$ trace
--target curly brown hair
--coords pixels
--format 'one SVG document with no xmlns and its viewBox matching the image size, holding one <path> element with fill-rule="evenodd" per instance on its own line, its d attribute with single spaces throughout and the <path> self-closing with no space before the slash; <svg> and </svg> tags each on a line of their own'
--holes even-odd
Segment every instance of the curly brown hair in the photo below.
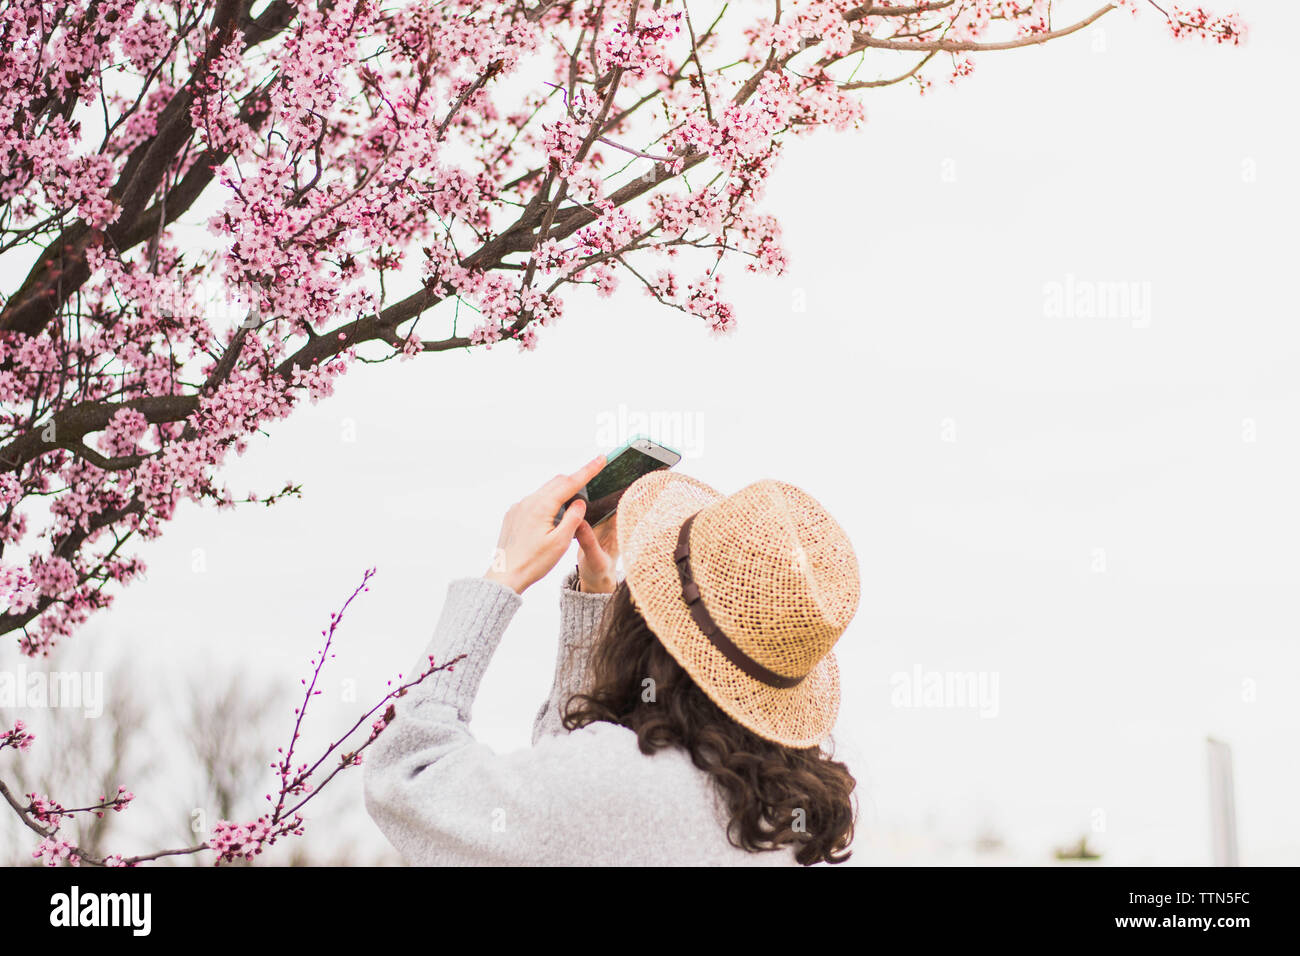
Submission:
<svg viewBox="0 0 1300 956">
<path fill-rule="evenodd" d="M 855 818 L 853 792 L 856 782 L 845 766 L 817 747 L 803 749 L 784 746 L 762 738 L 727 716 L 696 684 L 654 634 L 635 605 L 625 581 L 618 585 L 605 611 L 590 663 L 589 692 L 572 695 L 564 706 L 563 724 L 569 731 L 597 722 L 615 723 L 635 731 L 640 750 L 647 755 L 674 745 L 686 749 L 696 766 L 711 775 L 731 815 L 727 833 L 730 843 L 752 852 L 771 851 L 794 845 L 795 858 L 803 865 L 843 862 L 849 858 Z"/>
</svg>

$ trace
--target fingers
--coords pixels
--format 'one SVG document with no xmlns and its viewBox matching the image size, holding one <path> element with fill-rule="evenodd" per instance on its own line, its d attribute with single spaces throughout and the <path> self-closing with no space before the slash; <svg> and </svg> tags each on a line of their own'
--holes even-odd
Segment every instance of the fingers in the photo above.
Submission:
<svg viewBox="0 0 1300 956">
<path fill-rule="evenodd" d="M 588 561 L 596 562 L 602 558 L 604 553 L 591 526 L 584 520 L 577 525 L 576 535 L 579 545 Z"/>
<path fill-rule="evenodd" d="M 585 524 L 584 520 L 586 508 L 586 502 L 579 498 L 569 506 L 559 524 L 555 526 L 552 533 L 560 535 L 567 541 L 573 537 L 580 524 Z"/>
<path fill-rule="evenodd" d="M 567 500 L 582 489 L 605 465 L 606 459 L 604 455 L 599 455 L 571 475 L 558 475 L 550 480 L 541 490 L 549 500 L 553 500 L 557 506 Z"/>
<path fill-rule="evenodd" d="M 574 492 L 588 483 L 606 464 L 606 458 L 603 454 L 597 456 L 573 474 L 571 478 L 575 484 Z"/>
</svg>

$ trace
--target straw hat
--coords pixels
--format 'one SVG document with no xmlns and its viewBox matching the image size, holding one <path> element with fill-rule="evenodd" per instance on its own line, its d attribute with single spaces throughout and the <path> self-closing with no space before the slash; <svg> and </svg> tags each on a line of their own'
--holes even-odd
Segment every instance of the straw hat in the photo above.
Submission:
<svg viewBox="0 0 1300 956">
<path fill-rule="evenodd" d="M 617 538 L 634 603 L 666 649 L 725 713 L 763 738 L 795 748 L 820 745 L 835 722 L 840 696 L 838 669 L 832 648 L 856 612 L 860 595 L 857 559 L 845 532 L 813 498 L 790 484 L 762 479 L 729 497 L 685 475 L 660 470 L 641 477 L 624 492 L 618 508 Z"/>
</svg>

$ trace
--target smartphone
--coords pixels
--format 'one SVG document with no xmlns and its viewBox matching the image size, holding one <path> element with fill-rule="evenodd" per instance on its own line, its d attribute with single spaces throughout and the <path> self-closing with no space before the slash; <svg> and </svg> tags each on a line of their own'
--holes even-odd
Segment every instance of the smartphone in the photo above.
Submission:
<svg viewBox="0 0 1300 956">
<path fill-rule="evenodd" d="M 639 478 L 651 472 L 672 467 L 681 460 L 681 454 L 648 438 L 637 437 L 608 455 L 606 464 L 577 495 L 567 501 L 555 517 L 555 524 L 559 522 L 568 506 L 579 497 L 587 501 L 585 520 L 594 527 L 614 513 L 624 491 Z"/>
</svg>

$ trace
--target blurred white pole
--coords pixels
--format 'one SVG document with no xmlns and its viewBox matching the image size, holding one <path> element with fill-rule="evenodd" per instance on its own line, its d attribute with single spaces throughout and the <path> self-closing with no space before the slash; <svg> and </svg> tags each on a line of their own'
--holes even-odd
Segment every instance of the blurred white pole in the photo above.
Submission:
<svg viewBox="0 0 1300 956">
<path fill-rule="evenodd" d="M 1212 838 L 1213 866 L 1234 867 L 1239 866 L 1232 760 L 1230 746 L 1213 738 L 1207 738 L 1209 762 L 1211 824 Z"/>
</svg>

